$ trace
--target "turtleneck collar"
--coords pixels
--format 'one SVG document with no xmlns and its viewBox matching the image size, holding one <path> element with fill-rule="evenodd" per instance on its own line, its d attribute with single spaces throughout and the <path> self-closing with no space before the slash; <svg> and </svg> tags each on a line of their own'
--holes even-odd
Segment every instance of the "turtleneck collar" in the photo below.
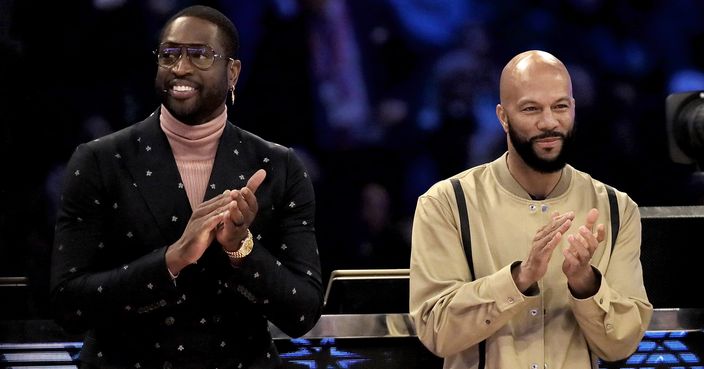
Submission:
<svg viewBox="0 0 704 369">
<path fill-rule="evenodd" d="M 208 160 L 213 159 L 216 153 L 219 140 L 224 130 L 227 118 L 227 108 L 219 115 L 212 120 L 198 125 L 190 125 L 183 123 L 178 120 L 162 105 L 160 111 L 160 126 L 167 136 L 172 148 L 176 160 Z"/>
</svg>

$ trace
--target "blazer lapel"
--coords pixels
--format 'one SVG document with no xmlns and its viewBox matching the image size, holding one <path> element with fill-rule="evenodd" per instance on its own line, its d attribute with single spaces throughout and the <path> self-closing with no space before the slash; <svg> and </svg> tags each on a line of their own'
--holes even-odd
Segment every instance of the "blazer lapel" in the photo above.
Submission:
<svg viewBox="0 0 704 369">
<path fill-rule="evenodd" d="M 228 189 L 232 190 L 241 188 L 245 186 L 247 181 L 256 170 L 253 166 L 255 162 L 254 154 L 251 149 L 237 128 L 228 121 L 225 126 L 224 131 L 219 143 L 205 196 L 204 201 L 212 198 Z"/>
<path fill-rule="evenodd" d="M 169 143 L 159 124 L 159 116 L 158 111 L 144 121 L 136 125 L 131 139 L 136 148 L 133 152 L 135 157 L 130 160 L 131 165 L 129 169 L 132 173 L 134 181 L 133 185 L 137 186 L 162 234 L 167 242 L 171 242 L 174 236 L 178 237 L 190 218 L 192 211 Z"/>
</svg>

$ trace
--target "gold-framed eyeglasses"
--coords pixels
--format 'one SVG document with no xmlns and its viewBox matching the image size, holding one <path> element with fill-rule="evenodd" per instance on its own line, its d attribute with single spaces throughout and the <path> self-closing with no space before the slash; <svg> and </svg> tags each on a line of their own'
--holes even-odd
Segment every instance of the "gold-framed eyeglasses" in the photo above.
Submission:
<svg viewBox="0 0 704 369">
<path fill-rule="evenodd" d="M 216 53 L 214 49 L 208 45 L 202 44 L 185 44 L 163 43 L 153 52 L 157 57 L 157 63 L 160 67 L 169 68 L 173 67 L 185 53 L 189 59 L 190 63 L 199 69 L 206 70 L 210 68 L 214 63 L 216 59 L 225 59 L 234 60 L 218 53 Z"/>
</svg>

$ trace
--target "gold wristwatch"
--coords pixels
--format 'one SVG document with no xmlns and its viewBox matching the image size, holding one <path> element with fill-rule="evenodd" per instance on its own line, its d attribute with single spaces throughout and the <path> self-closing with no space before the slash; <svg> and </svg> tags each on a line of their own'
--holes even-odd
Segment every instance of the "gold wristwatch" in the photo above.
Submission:
<svg viewBox="0 0 704 369">
<path fill-rule="evenodd" d="M 238 250 L 233 252 L 228 250 L 223 247 L 223 251 L 227 254 L 229 258 L 234 259 L 240 259 L 245 257 L 251 253 L 254 244 L 253 240 L 253 236 L 249 229 L 247 229 L 247 236 L 241 241 L 241 245 Z"/>
</svg>

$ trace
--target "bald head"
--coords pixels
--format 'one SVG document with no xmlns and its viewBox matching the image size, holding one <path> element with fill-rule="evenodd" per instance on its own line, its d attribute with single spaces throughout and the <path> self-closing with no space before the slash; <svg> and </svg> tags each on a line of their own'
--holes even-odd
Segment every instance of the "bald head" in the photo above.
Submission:
<svg viewBox="0 0 704 369">
<path fill-rule="evenodd" d="M 562 62 L 551 54 L 540 50 L 530 50 L 519 54 L 512 58 L 503 69 L 500 80 L 500 94 L 501 104 L 504 105 L 517 99 L 517 92 L 523 87 L 540 81 L 540 79 L 547 78 L 560 80 L 565 83 L 565 87 L 569 94 L 570 99 L 572 96 L 572 89 L 570 77 L 566 68 Z"/>
</svg>

